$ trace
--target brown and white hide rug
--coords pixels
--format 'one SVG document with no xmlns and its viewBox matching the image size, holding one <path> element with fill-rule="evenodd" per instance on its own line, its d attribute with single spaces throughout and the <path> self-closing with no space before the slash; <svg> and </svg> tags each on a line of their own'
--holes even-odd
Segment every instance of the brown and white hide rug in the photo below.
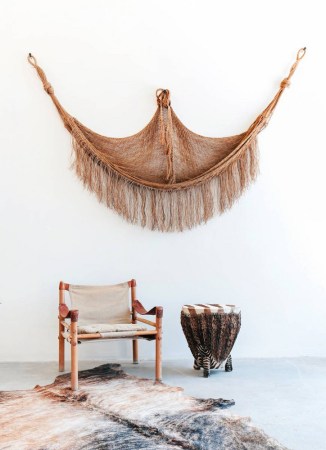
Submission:
<svg viewBox="0 0 326 450">
<path fill-rule="evenodd" d="M 91 370 L 79 372 L 80 388 L 78 392 L 70 391 L 70 374 L 58 376 L 54 383 L 43 387 L 37 385 L 33 390 L 0 392 L 0 449 L 17 450 L 95 450 L 99 449 L 132 450 L 137 449 L 158 450 L 179 449 L 226 450 L 251 449 L 286 449 L 250 423 L 250 419 L 231 415 L 223 409 L 235 402 L 221 399 L 199 399 L 184 395 L 182 388 L 174 387 L 125 374 L 119 364 L 106 364 Z"/>
</svg>

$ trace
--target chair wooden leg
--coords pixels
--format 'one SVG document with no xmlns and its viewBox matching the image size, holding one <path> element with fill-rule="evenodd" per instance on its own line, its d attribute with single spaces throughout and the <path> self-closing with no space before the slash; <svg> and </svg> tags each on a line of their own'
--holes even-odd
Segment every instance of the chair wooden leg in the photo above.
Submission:
<svg viewBox="0 0 326 450">
<path fill-rule="evenodd" d="M 134 302 L 136 299 L 136 280 L 132 279 L 130 282 L 131 290 L 132 311 L 132 323 L 135 324 L 137 323 L 137 313 L 134 307 Z M 136 339 L 132 341 L 133 357 L 133 364 L 138 364 L 138 340 Z"/>
<path fill-rule="evenodd" d="M 155 373 L 155 377 L 156 381 L 162 381 L 162 324 L 163 308 L 157 307 L 156 324 L 157 333 L 156 338 L 156 354 Z"/>
<path fill-rule="evenodd" d="M 155 377 L 156 381 L 162 381 L 162 338 L 157 335 L 156 340 L 156 362 Z"/>
<path fill-rule="evenodd" d="M 59 372 L 63 372 L 65 369 L 65 341 L 61 333 L 62 332 L 64 331 L 64 328 L 61 322 L 59 317 L 59 335 L 58 339 L 59 343 Z"/>
<path fill-rule="evenodd" d="M 136 339 L 132 341 L 133 357 L 133 364 L 138 364 L 139 360 L 138 359 L 138 339 L 137 341 Z"/>
<path fill-rule="evenodd" d="M 71 320 L 70 334 L 71 338 L 71 389 L 74 391 L 78 390 L 78 350 L 77 329 L 77 321 L 75 321 Z"/>
</svg>

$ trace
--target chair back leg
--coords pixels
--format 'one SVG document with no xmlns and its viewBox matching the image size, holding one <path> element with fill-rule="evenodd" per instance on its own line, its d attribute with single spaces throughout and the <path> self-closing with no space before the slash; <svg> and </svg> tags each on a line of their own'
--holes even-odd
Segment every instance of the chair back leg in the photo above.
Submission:
<svg viewBox="0 0 326 450">
<path fill-rule="evenodd" d="M 136 280 L 132 279 L 130 282 L 131 290 L 131 295 L 132 315 L 132 323 L 135 324 L 137 323 L 137 314 L 133 305 L 135 300 L 136 300 Z M 138 356 L 138 340 L 134 339 L 132 342 L 133 360 L 133 364 L 138 364 L 139 361 Z"/>
<path fill-rule="evenodd" d="M 138 364 L 139 361 L 138 356 L 138 339 L 137 341 L 136 339 L 132 341 L 133 358 L 133 364 Z"/>
<path fill-rule="evenodd" d="M 156 381 L 162 381 L 162 323 L 163 309 L 159 307 L 157 308 L 156 317 L 156 328 L 157 332 L 156 337 L 156 351 L 155 372 L 155 377 Z"/>
<path fill-rule="evenodd" d="M 59 333 L 58 337 L 59 349 L 59 372 L 63 372 L 65 369 L 65 341 L 61 333 L 65 331 L 65 329 L 61 322 L 63 319 L 59 312 L 58 320 L 59 318 Z M 61 305 L 65 303 L 65 295 L 64 290 L 61 289 L 61 284 L 60 282 L 59 289 L 59 305 Z"/>
<path fill-rule="evenodd" d="M 61 323 L 60 316 L 59 319 L 59 334 L 58 338 L 59 344 L 59 372 L 63 372 L 65 369 L 65 341 L 61 333 L 64 331 L 64 327 Z"/>
</svg>

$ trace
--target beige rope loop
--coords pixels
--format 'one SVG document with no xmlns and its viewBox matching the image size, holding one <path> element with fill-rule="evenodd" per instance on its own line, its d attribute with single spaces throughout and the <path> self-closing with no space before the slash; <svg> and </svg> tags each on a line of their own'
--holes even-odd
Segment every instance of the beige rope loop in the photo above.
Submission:
<svg viewBox="0 0 326 450">
<path fill-rule="evenodd" d="M 294 73 L 300 61 L 304 56 L 306 52 L 306 47 L 299 49 L 297 53 L 296 60 L 290 69 L 288 76 L 284 79 L 282 81 L 280 84 L 280 89 L 283 90 L 287 87 L 291 86 L 290 85 L 290 80 Z"/>
<path fill-rule="evenodd" d="M 305 55 L 306 51 L 306 47 L 299 49 L 299 51 L 297 53 L 297 61 L 301 60 Z"/>
<path fill-rule="evenodd" d="M 54 90 L 52 86 L 47 79 L 46 75 L 42 68 L 38 64 L 36 58 L 29 52 L 27 59 L 30 64 L 34 67 L 42 83 L 44 89 L 46 93 L 50 96 L 62 119 L 66 128 L 67 128 L 70 133 L 72 129 L 72 119 L 70 115 L 66 112 L 54 94 Z"/>
<path fill-rule="evenodd" d="M 156 90 L 157 104 L 166 108 L 167 108 L 171 105 L 170 96 L 170 92 L 168 89 L 164 89 L 160 88 Z"/>
<path fill-rule="evenodd" d="M 30 53 L 29 52 L 27 59 L 30 64 L 34 67 L 38 66 L 37 65 L 37 61 L 35 57 Z"/>
<path fill-rule="evenodd" d="M 54 90 L 52 86 L 48 81 L 44 72 L 41 68 L 42 67 L 38 66 L 36 58 L 30 53 L 29 52 L 28 58 L 27 56 L 28 61 L 36 70 L 43 84 L 43 87 L 47 94 L 51 95 L 54 94 Z"/>
</svg>

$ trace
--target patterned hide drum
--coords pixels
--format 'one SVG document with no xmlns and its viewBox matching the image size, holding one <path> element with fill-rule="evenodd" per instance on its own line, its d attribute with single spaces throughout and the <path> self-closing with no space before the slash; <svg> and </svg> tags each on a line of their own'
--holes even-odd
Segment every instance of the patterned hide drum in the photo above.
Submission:
<svg viewBox="0 0 326 450">
<path fill-rule="evenodd" d="M 208 377 L 211 369 L 219 368 L 225 360 L 225 371 L 232 371 L 232 366 L 231 351 L 235 342 L 241 326 L 241 316 L 240 309 L 234 305 L 206 304 L 194 304 L 190 305 L 183 305 L 181 313 L 181 324 L 190 349 L 194 358 L 194 369 L 198 370 L 204 368 L 204 377 Z"/>
</svg>

